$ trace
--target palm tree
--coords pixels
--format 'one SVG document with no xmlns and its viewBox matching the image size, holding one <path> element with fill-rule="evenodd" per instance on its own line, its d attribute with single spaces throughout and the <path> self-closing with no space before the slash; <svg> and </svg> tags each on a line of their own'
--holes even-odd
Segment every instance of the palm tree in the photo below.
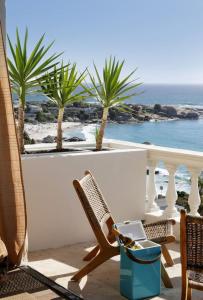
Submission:
<svg viewBox="0 0 203 300">
<path fill-rule="evenodd" d="M 8 58 L 9 73 L 13 91 L 17 94 L 19 99 L 18 116 L 18 139 L 20 151 L 22 154 L 24 151 L 24 118 L 26 103 L 26 96 L 28 93 L 37 92 L 38 90 L 38 85 L 37 78 L 57 64 L 56 59 L 62 54 L 54 54 L 45 59 L 45 56 L 53 44 L 53 42 L 46 47 L 42 44 L 45 35 L 43 35 L 36 44 L 36 45 L 29 55 L 27 53 L 28 29 L 26 29 L 23 44 L 21 41 L 19 36 L 18 29 L 16 29 L 16 43 L 14 46 L 11 41 L 8 35 L 8 40 L 10 51 L 11 51 L 12 59 Z"/>
<path fill-rule="evenodd" d="M 62 142 L 63 138 L 62 133 L 62 125 L 64 113 L 65 106 L 72 103 L 84 100 L 88 97 L 87 90 L 78 90 L 86 76 L 86 71 L 79 75 L 76 66 L 75 62 L 71 67 L 71 63 L 63 67 L 63 62 L 61 66 L 58 70 L 56 66 L 52 72 L 48 73 L 39 80 L 39 83 L 43 92 L 48 98 L 51 101 L 57 105 L 58 109 L 58 113 L 57 136 L 57 150 L 60 151 L 62 150 Z"/>
<path fill-rule="evenodd" d="M 119 105 L 119 109 L 128 109 L 123 102 L 128 99 L 139 94 L 134 91 L 141 83 L 135 83 L 135 80 L 129 81 L 131 77 L 137 69 L 136 69 L 127 76 L 121 79 L 121 72 L 123 68 L 124 62 L 116 61 L 115 56 L 114 58 L 110 57 L 110 59 L 105 59 L 105 64 L 103 70 L 102 77 L 99 73 L 97 68 L 94 63 L 94 68 L 96 75 L 95 79 L 89 72 L 89 76 L 94 90 L 94 94 L 90 90 L 90 95 L 96 98 L 101 105 L 103 110 L 102 115 L 102 119 L 101 124 L 96 137 L 96 150 L 102 150 L 102 145 L 104 134 L 105 129 L 107 121 L 109 109 Z M 127 92 L 131 92 L 130 94 Z"/>
</svg>

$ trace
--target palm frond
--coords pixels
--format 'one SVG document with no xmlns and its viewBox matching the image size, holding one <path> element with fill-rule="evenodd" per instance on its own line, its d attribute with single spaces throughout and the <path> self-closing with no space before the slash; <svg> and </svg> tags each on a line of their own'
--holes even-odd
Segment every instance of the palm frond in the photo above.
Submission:
<svg viewBox="0 0 203 300">
<path fill-rule="evenodd" d="M 35 88 L 37 84 L 36 77 L 40 77 L 44 73 L 51 69 L 58 64 L 57 59 L 62 54 L 54 54 L 46 58 L 47 53 L 53 45 L 53 42 L 46 47 L 43 44 L 44 39 L 45 35 L 42 35 L 29 55 L 27 50 L 28 46 L 28 30 L 26 27 L 25 35 L 22 43 L 20 38 L 18 28 L 16 30 L 16 43 L 17 44 L 13 45 L 8 35 L 8 44 L 11 52 L 12 58 L 8 58 L 8 62 L 9 72 L 10 77 L 15 86 L 15 91 L 17 88 L 19 89 L 18 94 L 20 95 L 22 90 L 24 95 L 30 92 Z"/>
<path fill-rule="evenodd" d="M 124 102 L 134 96 L 138 96 L 138 93 L 133 92 L 137 87 L 141 85 L 141 83 L 138 83 L 133 80 L 129 80 L 137 70 L 137 68 L 130 73 L 125 77 L 121 79 L 121 75 L 125 61 L 121 61 L 121 62 L 114 57 L 113 59 L 110 55 L 110 58 L 105 60 L 105 62 L 103 70 L 102 75 L 100 75 L 96 66 L 95 63 L 93 64 L 96 76 L 96 78 L 88 72 L 90 80 L 94 90 L 91 94 L 95 99 L 101 103 L 102 107 L 107 107 L 109 108 Z M 128 92 L 133 91 L 130 93 Z"/>
<path fill-rule="evenodd" d="M 86 89 L 84 89 L 82 84 L 86 76 L 86 70 L 79 74 L 78 75 L 77 67 L 75 63 L 71 65 L 70 63 L 65 66 L 62 61 L 61 66 L 57 68 L 56 65 L 53 70 L 38 80 L 38 84 L 39 83 L 44 94 L 53 102 L 59 107 L 63 107 L 69 104 L 76 102 L 82 101 L 89 97 L 89 94 Z M 83 89 L 79 91 L 79 87 Z"/>
</svg>

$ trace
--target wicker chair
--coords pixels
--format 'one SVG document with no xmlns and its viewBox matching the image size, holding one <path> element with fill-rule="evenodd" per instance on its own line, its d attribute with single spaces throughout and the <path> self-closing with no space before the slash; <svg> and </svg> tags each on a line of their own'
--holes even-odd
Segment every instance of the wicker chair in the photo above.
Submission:
<svg viewBox="0 0 203 300">
<path fill-rule="evenodd" d="M 180 230 L 181 238 L 180 249 L 181 253 L 182 275 L 182 293 L 181 300 L 190 300 L 192 295 L 192 289 L 197 289 L 203 291 L 203 217 L 198 217 L 185 214 L 187 213 L 183 210 L 181 210 L 181 217 Z"/>
<path fill-rule="evenodd" d="M 86 255 L 83 260 L 85 261 L 89 261 L 89 263 L 76 273 L 72 278 L 73 281 L 78 281 L 101 264 L 112 257 L 119 254 L 119 247 L 114 245 L 115 237 L 112 231 L 112 227 L 115 222 L 114 221 L 102 194 L 95 180 L 90 172 L 86 171 L 84 177 L 80 181 L 76 180 L 73 181 L 73 184 L 83 207 L 93 231 L 99 244 L 93 248 L 93 250 Z M 175 240 L 174 236 L 169 234 L 169 228 L 170 224 L 174 224 L 173 219 L 168 221 L 161 221 L 156 223 L 148 224 L 144 225 L 148 239 L 150 239 L 161 244 L 164 250 L 163 253 L 168 264 L 172 266 L 173 262 L 168 251 L 164 245 Z M 172 286 L 170 279 L 162 263 L 162 279 L 166 287 L 171 288 Z M 108 229 L 107 235 L 104 230 L 105 223 Z"/>
</svg>

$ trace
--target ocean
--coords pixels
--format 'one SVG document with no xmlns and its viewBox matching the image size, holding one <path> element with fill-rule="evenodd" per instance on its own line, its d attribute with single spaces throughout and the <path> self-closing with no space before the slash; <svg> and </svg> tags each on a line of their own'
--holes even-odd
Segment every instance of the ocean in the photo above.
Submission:
<svg viewBox="0 0 203 300">
<path fill-rule="evenodd" d="M 128 102 L 152 105 L 158 103 L 162 105 L 168 104 L 166 105 L 183 106 L 194 106 L 203 107 L 203 85 L 181 85 L 161 84 L 144 84 L 139 87 L 139 91 L 143 93 L 137 96 L 133 99 Z"/>
<path fill-rule="evenodd" d="M 198 151 L 203 151 L 203 119 L 197 120 L 183 120 L 155 122 L 146 122 L 139 124 L 108 124 L 105 133 L 105 138 L 113 138 L 128 141 L 141 143 L 145 142 L 149 142 L 156 145 L 193 150 Z M 190 107 L 203 108 L 203 85 L 191 85 L 151 84 L 144 84 L 136 91 L 141 94 L 131 99 L 128 103 L 154 105 L 154 104 L 169 105 L 180 107 Z M 94 140 L 95 132 L 95 125 L 87 125 L 80 131 L 73 129 L 73 132 L 65 132 L 65 135 L 69 137 L 77 135 L 90 140 Z M 29 100 L 34 101 L 46 101 L 46 98 L 41 95 L 35 95 L 29 96 Z"/>
<path fill-rule="evenodd" d="M 105 131 L 105 138 L 116 139 L 127 141 L 140 143 L 147 142 L 156 145 L 181 149 L 185 149 L 203 152 L 203 119 L 197 120 L 179 120 L 155 122 L 146 122 L 138 124 L 107 124 L 107 127 Z M 203 108 L 203 85 L 176 85 L 144 84 L 138 89 L 141 94 L 128 101 L 128 103 L 154 105 L 154 104 L 169 105 L 177 107 L 190 107 Z M 82 127 L 84 128 L 74 128 L 63 133 L 67 138 L 75 136 L 84 138 L 89 141 L 95 141 L 95 137 L 96 125 L 91 124 Z M 177 190 L 189 192 L 190 188 L 190 175 L 186 168 L 181 166 L 176 173 L 176 186 Z M 158 167 L 160 174 L 156 176 L 156 182 L 158 193 L 165 194 L 167 189 L 168 175 L 167 170 L 165 170 L 163 164 L 159 164 Z M 44 97 L 40 95 L 33 95 L 29 100 L 45 101 Z"/>
<path fill-rule="evenodd" d="M 197 120 L 179 120 L 155 122 L 146 122 L 138 124 L 108 124 L 105 133 L 105 138 L 113 138 L 126 141 L 142 143 L 147 142 L 156 145 L 169 147 L 187 149 L 197 151 L 203 151 L 203 119 Z M 151 105 L 157 104 L 166 105 L 172 105 L 178 107 L 194 107 L 203 108 L 203 85 L 143 85 L 140 89 L 140 91 L 144 91 L 144 93 L 132 99 L 130 103 L 144 104 Z M 86 129 L 82 133 L 85 138 L 90 139 L 94 139 L 95 131 L 95 125 L 88 125 Z"/>
<path fill-rule="evenodd" d="M 126 141 L 142 143 L 147 141 L 155 145 L 170 147 L 181 149 L 187 149 L 199 151 L 203 151 L 203 118 L 198 120 L 185 120 L 154 122 L 147 122 L 139 124 L 108 124 L 106 129 L 105 136 L 107 138 L 117 139 Z M 189 193 L 190 189 L 190 175 L 186 167 L 180 166 L 176 172 L 176 190 L 183 191 Z M 168 174 L 164 167 L 163 163 L 159 163 L 157 166 L 159 173 L 156 177 L 156 184 L 158 192 L 164 195 L 166 194 L 168 178 Z M 91 124 L 84 128 L 80 134 L 81 137 L 85 137 L 88 140 L 94 141 L 95 137 L 95 125 Z M 76 131 L 74 135 L 77 135 Z"/>
<path fill-rule="evenodd" d="M 197 120 L 179 120 L 155 122 L 146 122 L 138 124 L 108 124 L 105 133 L 105 138 L 116 139 L 127 141 L 140 143 L 147 142 L 156 145 L 181 149 L 186 149 L 203 152 L 203 119 Z M 141 89 L 144 93 L 132 99 L 130 103 L 153 105 L 157 103 L 163 105 L 172 105 L 178 107 L 194 107 L 203 108 L 203 85 L 143 85 Z M 182 166 L 178 168 L 176 175 L 176 190 L 190 192 L 190 175 L 185 167 Z M 158 192 L 164 195 L 166 193 L 168 178 L 168 173 L 164 168 L 163 164 L 159 164 L 158 167 L 160 174 L 156 176 L 156 184 Z M 92 141 L 95 139 L 95 125 L 90 124 L 84 127 L 82 131 L 73 133 Z"/>
</svg>

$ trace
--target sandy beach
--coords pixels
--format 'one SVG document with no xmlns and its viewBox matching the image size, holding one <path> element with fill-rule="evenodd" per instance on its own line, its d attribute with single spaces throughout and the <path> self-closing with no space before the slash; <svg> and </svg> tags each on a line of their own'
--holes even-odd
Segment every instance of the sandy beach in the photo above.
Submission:
<svg viewBox="0 0 203 300">
<path fill-rule="evenodd" d="M 41 140 L 45 137 L 49 135 L 52 136 L 56 136 L 57 130 L 57 123 L 41 123 L 35 124 L 25 123 L 25 131 L 27 132 L 29 136 L 35 140 Z M 71 132 L 76 129 L 79 131 L 81 131 L 83 126 L 82 125 L 80 122 L 63 122 L 63 123 L 62 127 L 64 132 L 68 133 L 69 131 Z"/>
</svg>

